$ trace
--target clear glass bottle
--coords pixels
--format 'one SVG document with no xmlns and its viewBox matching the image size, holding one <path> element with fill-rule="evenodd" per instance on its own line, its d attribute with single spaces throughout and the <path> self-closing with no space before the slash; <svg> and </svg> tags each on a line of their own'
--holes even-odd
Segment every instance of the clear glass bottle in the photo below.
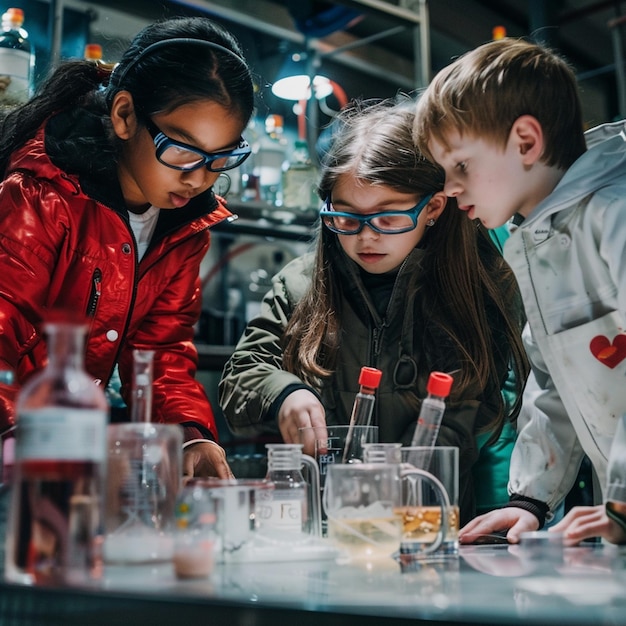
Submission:
<svg viewBox="0 0 626 626">
<path fill-rule="evenodd" d="M 27 102 L 33 93 L 33 81 L 35 56 L 27 32 L 23 27 L 24 19 L 24 11 L 19 8 L 9 8 L 2 16 L 2 31 L 0 35 L 0 104 L 7 106 L 14 106 Z"/>
<path fill-rule="evenodd" d="M 311 458 L 302 454 L 302 444 L 265 444 L 268 451 L 268 468 L 266 480 L 274 484 L 270 501 L 264 503 L 264 515 L 260 525 L 265 536 L 273 536 L 280 541 L 288 541 L 290 537 L 296 538 L 303 535 L 321 536 L 319 473 L 317 463 Z M 302 472 L 303 463 L 307 466 L 308 473 L 311 478 L 310 484 L 306 481 Z"/>
<path fill-rule="evenodd" d="M 315 191 L 317 172 L 311 160 L 307 143 L 304 139 L 297 139 L 282 177 L 283 197 L 284 208 L 293 209 L 303 213 L 317 208 L 319 201 Z"/>
<path fill-rule="evenodd" d="M 98 535 L 102 513 L 108 407 L 104 392 L 85 371 L 83 350 L 87 326 L 61 319 L 47 322 L 45 326 L 49 363 L 21 389 L 16 403 L 17 429 L 11 505 L 6 541 L 6 579 L 26 584 L 84 581 L 96 575 Z"/>
<path fill-rule="evenodd" d="M 265 133 L 259 137 L 258 149 L 254 157 L 254 168 L 253 173 L 259 177 L 261 199 L 271 205 L 279 206 L 283 205 L 282 174 L 282 167 L 286 157 L 285 145 L 286 141 L 283 135 L 284 123 L 282 115 L 270 114 L 265 121 Z"/>
</svg>

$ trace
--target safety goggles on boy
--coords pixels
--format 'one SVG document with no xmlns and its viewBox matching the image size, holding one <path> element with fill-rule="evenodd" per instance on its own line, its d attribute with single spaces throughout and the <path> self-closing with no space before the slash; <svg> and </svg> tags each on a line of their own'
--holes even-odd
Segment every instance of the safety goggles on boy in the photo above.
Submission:
<svg viewBox="0 0 626 626">
<path fill-rule="evenodd" d="M 428 194 L 419 203 L 409 210 L 401 211 L 388 211 L 370 214 L 363 214 L 335 211 L 329 196 L 319 213 L 325 226 L 334 233 L 345 235 L 354 235 L 360 233 L 366 224 L 376 232 L 383 234 L 397 234 L 411 231 L 416 227 L 419 214 L 432 198 L 433 194 Z"/>
<path fill-rule="evenodd" d="M 247 142 L 241 136 L 237 148 L 232 150 L 210 153 L 193 146 L 174 140 L 167 136 L 156 126 L 152 120 L 146 120 L 146 127 L 154 142 L 156 149 L 156 157 L 164 165 L 177 170 L 192 171 L 205 166 L 212 172 L 221 172 L 235 168 L 242 164 L 251 154 L 251 149 Z"/>
</svg>

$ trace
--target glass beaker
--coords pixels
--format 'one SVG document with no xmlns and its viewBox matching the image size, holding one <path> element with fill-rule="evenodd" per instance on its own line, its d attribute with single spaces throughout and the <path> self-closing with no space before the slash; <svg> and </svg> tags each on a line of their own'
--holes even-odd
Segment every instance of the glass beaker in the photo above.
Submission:
<svg viewBox="0 0 626 626">
<path fill-rule="evenodd" d="M 421 560 L 437 560 L 458 557 L 459 553 L 459 450 L 455 447 L 416 447 L 410 446 L 401 448 L 403 477 L 403 535 L 401 560 L 405 562 L 413 562 Z M 433 483 L 437 483 L 438 490 L 433 488 Z M 441 499 L 442 492 L 445 498 Z"/>
<path fill-rule="evenodd" d="M 386 562 L 390 565 L 393 555 L 399 550 L 402 533 L 402 518 L 398 515 L 397 510 L 402 500 L 400 473 L 400 465 L 382 463 L 340 464 L 329 465 L 323 495 L 323 504 L 327 519 L 327 529 L 328 539 L 341 551 L 341 560 L 365 564 L 369 567 Z"/>
<path fill-rule="evenodd" d="M 210 499 L 215 508 L 216 522 L 216 542 L 215 557 L 221 563 L 237 562 L 246 562 L 255 558 L 255 539 L 260 525 L 259 514 L 264 502 L 271 497 L 267 492 L 273 490 L 273 485 L 266 480 L 256 479 L 221 479 L 212 477 L 205 479 L 194 479 L 188 483 L 186 490 L 191 486 L 198 489 L 198 496 Z"/>
<path fill-rule="evenodd" d="M 444 487 L 435 476 L 419 468 L 409 468 L 398 462 L 386 462 L 380 458 L 374 462 L 357 464 L 336 464 L 329 466 L 323 497 L 323 505 L 327 518 L 329 539 L 341 550 L 347 560 L 369 564 L 389 562 L 390 557 L 398 558 L 402 564 L 405 514 L 403 484 L 410 478 L 428 485 L 436 495 L 436 508 L 441 518 L 445 513 L 448 499 Z M 431 554 L 440 548 L 445 534 L 440 532 L 425 540 L 421 546 L 423 554 Z M 397 459 L 397 447 L 393 444 L 383 444 L 385 453 Z"/>
<path fill-rule="evenodd" d="M 111 424 L 108 429 L 107 483 L 105 509 L 105 537 L 103 549 L 103 558 L 106 563 L 146 563 L 172 560 L 174 548 L 175 504 L 182 482 L 182 430 L 179 425 L 142 423 Z"/>
<path fill-rule="evenodd" d="M 400 464 L 402 461 L 401 449 L 403 445 L 400 443 L 365 443 L 362 445 L 363 449 L 363 459 L 365 463 L 389 463 Z"/>
</svg>

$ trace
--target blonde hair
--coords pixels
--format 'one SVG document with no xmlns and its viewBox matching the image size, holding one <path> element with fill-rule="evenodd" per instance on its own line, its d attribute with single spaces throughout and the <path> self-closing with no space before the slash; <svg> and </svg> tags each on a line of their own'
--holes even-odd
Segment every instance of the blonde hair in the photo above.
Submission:
<svg viewBox="0 0 626 626">
<path fill-rule="evenodd" d="M 428 144 L 433 139 L 448 149 L 447 137 L 452 131 L 492 141 L 502 147 L 506 145 L 512 125 L 521 115 L 531 115 L 540 122 L 544 135 L 544 152 L 541 159 L 546 165 L 566 169 L 586 150 L 580 100 L 576 78 L 572 69 L 564 59 L 546 47 L 519 39 L 508 38 L 487 43 L 465 54 L 439 72 L 418 100 L 412 138 L 422 153 L 432 159 Z"/>
</svg>

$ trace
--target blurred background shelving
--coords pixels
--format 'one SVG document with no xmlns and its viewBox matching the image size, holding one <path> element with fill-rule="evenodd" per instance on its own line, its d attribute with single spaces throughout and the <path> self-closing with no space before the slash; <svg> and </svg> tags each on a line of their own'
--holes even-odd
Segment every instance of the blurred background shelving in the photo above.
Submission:
<svg viewBox="0 0 626 626">
<path fill-rule="evenodd" d="M 256 114 L 245 134 L 255 153 L 239 172 L 231 172 L 230 208 L 239 218 L 213 228 L 213 243 L 202 267 L 203 314 L 197 330 L 201 376 L 218 414 L 215 391 L 222 367 L 247 320 L 257 312 L 273 273 L 288 261 L 309 249 L 316 227 L 319 201 L 312 199 L 309 207 L 285 207 L 280 186 L 282 174 L 297 139 L 306 140 L 313 166 L 328 139 L 334 114 L 348 100 L 390 97 L 419 90 L 454 57 L 494 37 L 496 27 L 513 37 L 531 37 L 559 50 L 570 62 L 578 75 L 586 125 L 591 126 L 626 116 L 623 52 L 623 2 L 594 0 L 369 0 L 131 0 L 3 0 L 0 10 L 18 6 L 25 11 L 25 27 L 36 51 L 35 80 L 36 85 L 62 59 L 82 57 L 87 43 L 100 44 L 105 62 L 116 62 L 134 35 L 149 22 L 177 15 L 204 15 L 224 24 L 239 40 L 255 76 L 257 99 Z M 271 88 L 289 58 L 303 56 L 308 74 L 327 77 L 332 87 L 327 95 L 308 99 L 304 107 L 273 95 Z M 224 445 L 238 444 L 221 421 Z"/>
</svg>

